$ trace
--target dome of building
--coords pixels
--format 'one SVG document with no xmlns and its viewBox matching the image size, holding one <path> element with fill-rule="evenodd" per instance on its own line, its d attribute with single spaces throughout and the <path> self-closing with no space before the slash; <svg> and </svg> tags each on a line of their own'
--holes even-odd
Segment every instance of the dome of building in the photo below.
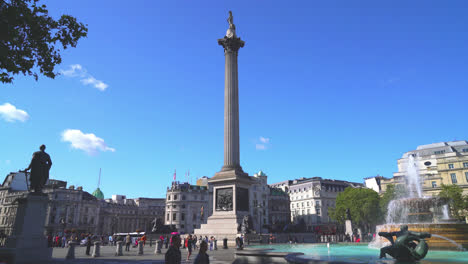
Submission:
<svg viewBox="0 0 468 264">
<path fill-rule="evenodd" d="M 102 191 L 101 192 L 100 188 L 97 188 L 92 194 L 93 196 L 99 199 L 104 199 L 104 195 Z"/>
</svg>

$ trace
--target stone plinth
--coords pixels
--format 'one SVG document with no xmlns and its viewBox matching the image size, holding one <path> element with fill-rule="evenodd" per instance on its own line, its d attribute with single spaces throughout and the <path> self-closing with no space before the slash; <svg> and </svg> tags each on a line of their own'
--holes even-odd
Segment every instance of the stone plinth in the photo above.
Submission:
<svg viewBox="0 0 468 264">
<path fill-rule="evenodd" d="M 352 237 L 353 233 L 352 223 L 351 220 L 346 220 L 345 223 L 345 234 L 350 235 L 348 236 Z"/>
<path fill-rule="evenodd" d="M 115 256 L 121 256 L 123 255 L 122 246 L 123 242 L 121 241 L 117 241 L 116 244 L 117 245 L 116 248 Z"/>
<path fill-rule="evenodd" d="M 100 244 L 102 244 L 98 241 L 96 241 L 95 243 L 94 241 L 94 246 L 93 250 L 92 257 L 100 257 Z"/>
<path fill-rule="evenodd" d="M 52 254 L 52 248 L 47 248 L 47 239 L 44 234 L 44 230 L 48 200 L 48 196 L 44 194 L 35 194 L 29 193 L 15 201 L 18 205 L 14 224 L 11 236 L 6 241 L 5 247 L 8 248 L 15 249 L 15 263 L 47 263 L 50 261 Z"/>
</svg>

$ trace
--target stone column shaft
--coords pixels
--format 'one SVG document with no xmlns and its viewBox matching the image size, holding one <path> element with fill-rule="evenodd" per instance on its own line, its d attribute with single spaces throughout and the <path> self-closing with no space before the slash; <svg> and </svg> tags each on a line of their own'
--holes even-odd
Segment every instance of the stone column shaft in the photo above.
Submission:
<svg viewBox="0 0 468 264">
<path fill-rule="evenodd" d="M 224 164 L 222 169 L 223 171 L 230 170 L 242 170 L 240 164 L 239 129 L 239 111 L 238 88 L 238 50 L 244 46 L 244 42 L 238 38 L 235 37 L 231 38 L 226 37 L 218 40 L 218 43 L 224 47 L 225 59 L 225 90 L 224 127 Z"/>
</svg>

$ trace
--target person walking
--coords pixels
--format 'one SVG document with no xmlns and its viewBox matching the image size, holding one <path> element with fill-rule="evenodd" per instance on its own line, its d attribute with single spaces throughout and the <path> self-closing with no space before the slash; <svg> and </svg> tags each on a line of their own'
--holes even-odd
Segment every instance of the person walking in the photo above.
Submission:
<svg viewBox="0 0 468 264">
<path fill-rule="evenodd" d="M 169 238 L 167 234 L 164 240 L 165 243 L 165 247 L 167 250 L 169 242 Z"/>
<path fill-rule="evenodd" d="M 90 250 L 92 242 L 92 240 L 91 235 L 88 235 L 87 239 L 86 237 L 86 255 L 90 256 L 88 255 L 90 255 Z"/>
<path fill-rule="evenodd" d="M 113 244 L 113 236 L 111 235 L 110 234 L 108 238 L 109 242 L 109 246 L 112 246 Z"/>
<path fill-rule="evenodd" d="M 126 246 L 125 251 L 130 251 L 130 247 L 132 240 L 130 234 L 127 234 L 126 239 L 125 237 Z"/>
<path fill-rule="evenodd" d="M 188 261 L 192 253 L 192 245 L 193 247 L 192 235 L 189 235 L 187 239 L 187 251 L 188 249 L 187 261 Z"/>
<path fill-rule="evenodd" d="M 195 259 L 194 264 L 209 264 L 209 256 L 210 255 L 206 254 L 207 248 L 207 243 L 204 241 L 203 240 L 200 244 L 199 249 L 200 247 L 199 252 Z"/>
<path fill-rule="evenodd" d="M 197 242 L 198 240 L 196 235 L 194 235 L 192 239 L 193 244 L 193 248 L 196 249 L 197 249 Z"/>
<path fill-rule="evenodd" d="M 212 235 L 209 240 L 209 250 L 212 251 L 213 249 L 213 247 L 214 239 Z"/>
<path fill-rule="evenodd" d="M 180 253 L 181 240 L 180 235 L 176 234 L 172 236 L 171 241 L 171 245 L 165 255 L 165 263 L 168 264 L 180 264 L 181 262 L 181 251 Z"/>
</svg>

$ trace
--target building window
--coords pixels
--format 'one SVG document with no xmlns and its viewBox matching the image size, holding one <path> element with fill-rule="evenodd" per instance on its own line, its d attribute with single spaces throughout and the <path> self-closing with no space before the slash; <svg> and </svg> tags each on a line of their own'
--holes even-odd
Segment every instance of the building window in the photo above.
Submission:
<svg viewBox="0 0 468 264">
<path fill-rule="evenodd" d="M 307 206 L 310 206 L 310 204 L 311 203 L 307 202 Z"/>
<path fill-rule="evenodd" d="M 174 221 L 177 220 L 177 214 L 175 213 L 173 213 L 173 219 Z"/>
<path fill-rule="evenodd" d="M 466 149 L 462 149 L 462 152 L 468 152 L 468 148 L 464 148 Z"/>
<path fill-rule="evenodd" d="M 440 154 L 444 154 L 445 152 L 445 150 L 440 150 L 442 151 L 435 151 L 434 154 L 436 155 Z"/>
<path fill-rule="evenodd" d="M 452 173 L 450 174 L 451 178 L 453 184 L 457 183 L 457 181 L 456 174 L 454 173 Z"/>
<path fill-rule="evenodd" d="M 185 213 L 181 213 L 181 221 L 184 221 L 185 219 Z"/>
<path fill-rule="evenodd" d="M 294 203 L 292 203 L 292 208 L 294 208 Z"/>
<path fill-rule="evenodd" d="M 171 195 L 168 195 L 168 200 L 171 200 Z"/>
<path fill-rule="evenodd" d="M 186 205 L 184 204 L 182 204 L 182 208 L 185 208 Z"/>
<path fill-rule="evenodd" d="M 316 208 L 317 215 L 320 215 L 320 208 Z"/>
<path fill-rule="evenodd" d="M 436 188 L 437 186 L 436 181 L 432 181 L 432 188 Z"/>
<path fill-rule="evenodd" d="M 196 218 L 197 214 L 195 213 L 193 213 L 193 221 L 196 221 Z"/>
<path fill-rule="evenodd" d="M 301 205 L 301 207 L 304 207 L 304 202 L 302 202 Z"/>
<path fill-rule="evenodd" d="M 307 209 L 307 213 L 309 216 L 310 213 L 310 209 Z"/>
<path fill-rule="evenodd" d="M 451 169 L 455 168 L 454 167 L 454 164 L 448 164 L 448 168 Z"/>
<path fill-rule="evenodd" d="M 316 201 L 316 207 L 320 207 L 320 201 Z"/>
<path fill-rule="evenodd" d="M 186 199 L 185 195 L 182 195 L 182 200 L 186 200 Z"/>
<path fill-rule="evenodd" d="M 181 228 L 184 228 L 184 225 L 182 223 Z"/>
<path fill-rule="evenodd" d="M 467 183 L 468 181 L 468 172 L 465 172 L 465 176 Z"/>
<path fill-rule="evenodd" d="M 463 165 L 464 168 L 468 168 L 468 162 L 464 162 Z"/>
<path fill-rule="evenodd" d="M 174 200 L 177 200 L 177 195 L 174 195 Z"/>
<path fill-rule="evenodd" d="M 203 194 L 201 196 L 201 200 L 204 200 L 205 198 Z"/>
</svg>

